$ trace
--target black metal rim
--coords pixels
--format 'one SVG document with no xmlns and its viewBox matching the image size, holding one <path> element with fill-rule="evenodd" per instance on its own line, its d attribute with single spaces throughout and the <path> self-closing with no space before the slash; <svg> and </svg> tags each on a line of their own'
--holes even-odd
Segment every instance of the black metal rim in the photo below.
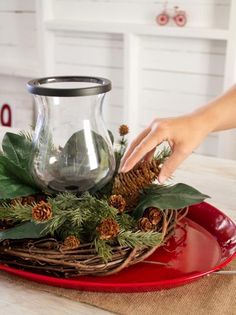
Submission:
<svg viewBox="0 0 236 315">
<path fill-rule="evenodd" d="M 103 78 L 99 77 L 79 76 L 53 76 L 51 77 L 47 77 L 35 79 L 32 80 L 27 83 L 27 87 L 28 91 L 32 94 L 46 96 L 70 97 L 83 96 L 102 94 L 107 92 L 111 90 L 112 85 L 110 80 Z M 52 83 L 56 83 L 59 82 L 83 82 L 99 84 L 99 85 L 87 87 L 79 88 L 53 88 L 42 86 L 45 84 Z"/>
</svg>

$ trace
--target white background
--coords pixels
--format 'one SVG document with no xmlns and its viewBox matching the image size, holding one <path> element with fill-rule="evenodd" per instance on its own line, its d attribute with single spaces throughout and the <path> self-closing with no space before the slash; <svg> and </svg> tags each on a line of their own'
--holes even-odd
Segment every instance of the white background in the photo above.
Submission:
<svg viewBox="0 0 236 315">
<path fill-rule="evenodd" d="M 13 128 L 27 129 L 34 121 L 33 100 L 26 90 L 25 84 L 32 77 L 57 74 L 103 76 L 112 80 L 113 89 L 107 98 L 104 108 L 104 117 L 108 128 L 115 132 L 120 123 L 128 123 L 134 136 L 155 117 L 173 116 L 189 112 L 211 100 L 233 84 L 235 78 L 236 40 L 236 24 L 231 16 L 236 15 L 235 2 L 227 0 L 190 0 L 168 1 L 168 10 L 172 15 L 175 4 L 187 12 L 188 24 L 183 28 L 177 27 L 172 20 L 167 26 L 161 27 L 156 24 L 155 18 L 162 10 L 164 1 L 145 0 L 12 0 L 5 1 L 0 0 L 0 107 L 6 102 L 12 107 Z M 198 150 L 199 153 L 236 159 L 235 141 L 236 141 L 235 131 L 210 135 Z"/>
</svg>

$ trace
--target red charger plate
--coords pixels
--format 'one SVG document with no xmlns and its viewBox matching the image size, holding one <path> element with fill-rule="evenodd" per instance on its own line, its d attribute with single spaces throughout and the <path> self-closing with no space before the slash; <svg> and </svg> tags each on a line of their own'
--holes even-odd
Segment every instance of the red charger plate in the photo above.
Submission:
<svg viewBox="0 0 236 315">
<path fill-rule="evenodd" d="M 171 238 L 165 246 L 160 248 L 151 256 L 146 261 L 130 267 L 114 275 L 103 277 L 97 277 L 85 276 L 74 279 L 67 279 L 51 277 L 21 270 L 4 265 L 0 265 L 0 270 L 31 280 L 49 285 L 80 290 L 107 292 L 136 292 L 151 291 L 170 288 L 186 284 L 206 275 L 218 270 L 227 265 L 236 255 L 236 224 L 222 212 L 207 203 L 202 203 L 190 207 L 187 217 L 183 220 L 182 225 L 178 227 L 175 236 Z"/>
</svg>

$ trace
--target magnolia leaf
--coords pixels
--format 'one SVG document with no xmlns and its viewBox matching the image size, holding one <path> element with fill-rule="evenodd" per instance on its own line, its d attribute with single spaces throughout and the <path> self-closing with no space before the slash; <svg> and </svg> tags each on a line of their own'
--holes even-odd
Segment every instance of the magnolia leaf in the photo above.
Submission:
<svg viewBox="0 0 236 315">
<path fill-rule="evenodd" d="M 36 193 L 40 191 L 38 189 L 23 183 L 18 179 L 13 177 L 14 176 L 9 176 L 9 174 L 3 165 L 0 162 L 0 199 L 9 199 L 18 197 L 31 195 Z"/>
<path fill-rule="evenodd" d="M 45 228 L 45 227 L 47 223 L 39 223 L 39 224 L 30 221 L 23 224 L 18 225 L 14 227 L 0 232 L 0 240 L 11 239 L 17 239 L 38 238 L 42 237 L 46 235 Z"/>
<path fill-rule="evenodd" d="M 151 185 L 150 189 L 146 189 L 138 205 L 134 211 L 133 215 L 135 219 L 141 218 L 146 208 L 153 207 L 159 208 L 161 210 L 168 209 L 178 209 L 195 204 L 197 204 L 203 201 L 210 196 L 203 194 L 194 188 L 182 183 L 171 186 L 164 186 L 164 187 L 157 185 Z"/>
<path fill-rule="evenodd" d="M 4 166 L 5 172 L 9 177 L 9 178 L 13 178 L 21 183 L 32 186 L 36 186 L 35 181 L 34 181 L 32 176 L 30 173 L 29 169 L 22 168 L 22 167 L 16 164 L 5 156 L 0 156 L 0 165 Z"/>
<path fill-rule="evenodd" d="M 13 198 L 30 195 L 39 192 L 39 189 L 37 188 L 30 169 L 30 161 L 33 151 L 33 145 L 29 138 L 24 135 L 19 135 L 12 133 L 6 133 L 3 139 L 2 146 L 3 151 L 0 155 L 0 199 L 4 199 Z"/>
<path fill-rule="evenodd" d="M 4 136 L 2 143 L 2 147 L 4 154 L 9 160 L 22 167 L 23 168 L 28 168 L 29 166 L 29 160 L 32 154 L 33 146 L 32 142 L 23 135 L 20 135 L 12 133 L 7 132 Z"/>
<path fill-rule="evenodd" d="M 61 152 L 59 162 L 61 169 L 65 165 L 72 164 L 73 166 L 75 162 L 77 164 L 81 167 L 80 173 L 83 168 L 86 168 L 89 163 L 88 149 L 86 141 L 86 133 L 83 129 L 79 131 L 74 133 L 68 140 Z M 108 152 L 108 146 L 105 139 L 100 135 L 93 131 L 88 133 L 91 138 L 93 147 L 98 158 L 100 164 L 101 156 L 102 151 Z"/>
</svg>

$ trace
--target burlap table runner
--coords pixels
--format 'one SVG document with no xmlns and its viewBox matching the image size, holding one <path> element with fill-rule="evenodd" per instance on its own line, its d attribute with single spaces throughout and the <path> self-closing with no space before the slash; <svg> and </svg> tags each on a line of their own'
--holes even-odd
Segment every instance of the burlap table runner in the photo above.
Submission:
<svg viewBox="0 0 236 315">
<path fill-rule="evenodd" d="M 218 275 L 214 274 L 205 277 L 190 284 L 180 287 L 174 289 L 143 293 L 95 293 L 52 287 L 32 282 L 1 272 L 0 275 L 0 282 L 2 279 L 14 282 L 19 286 L 35 289 L 37 295 L 37 290 L 49 292 L 61 296 L 66 297 L 72 300 L 81 302 L 99 307 L 117 314 L 128 315 L 150 315 L 154 314 L 169 315 L 179 315 L 196 315 L 210 314 L 219 315 L 236 315 L 236 275 Z M 231 270 L 236 270 L 236 259 L 224 269 Z"/>
</svg>

